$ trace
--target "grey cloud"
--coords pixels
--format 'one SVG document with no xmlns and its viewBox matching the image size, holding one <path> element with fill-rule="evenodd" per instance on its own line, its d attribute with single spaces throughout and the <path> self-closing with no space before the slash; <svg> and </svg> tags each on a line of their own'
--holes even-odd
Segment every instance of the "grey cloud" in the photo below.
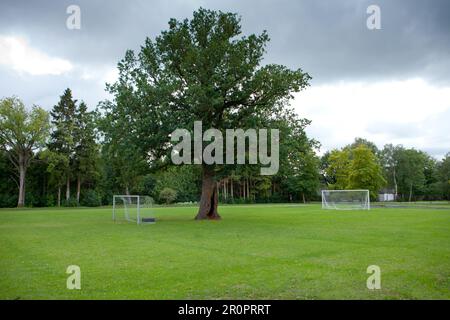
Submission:
<svg viewBox="0 0 450 320">
<path fill-rule="evenodd" d="M 101 100 L 109 96 L 104 90 L 104 85 L 96 79 L 88 80 L 84 80 L 79 77 L 73 77 L 70 75 L 55 76 L 51 75 L 39 76 L 20 75 L 11 70 L 8 70 L 0 66 L 0 98 L 14 95 L 20 97 L 27 106 L 38 105 L 48 110 L 52 108 L 58 101 L 60 96 L 66 88 L 71 88 L 76 99 L 83 100 L 87 103 L 90 109 L 96 108 L 97 103 Z"/>
<path fill-rule="evenodd" d="M 190 1 L 48 1 L 3 1 L 0 8 L 0 27 L 2 32 L 25 32 L 33 42 L 50 53 L 57 53 L 73 60 L 88 64 L 101 63 L 116 63 L 128 48 L 137 49 L 148 35 L 153 37 L 166 27 L 169 17 L 183 18 L 191 16 L 192 12 L 200 6 L 236 12 L 242 15 L 244 32 L 260 32 L 267 28 L 272 40 L 268 49 L 267 62 L 274 62 L 302 68 L 311 73 L 317 82 L 327 82 L 346 79 L 377 79 L 389 77 L 400 78 L 419 76 L 446 83 L 450 82 L 450 2 L 443 0 L 424 1 L 420 0 L 366 0 L 320 1 L 314 0 L 292 1 Z M 67 30 L 65 26 L 66 6 L 77 3 L 82 9 L 82 29 L 78 31 Z M 376 3 L 381 7 L 382 30 L 371 31 L 366 28 L 366 6 Z"/>
<path fill-rule="evenodd" d="M 313 75 L 312 85 L 333 83 L 339 81 L 381 81 L 419 77 L 434 85 L 450 86 L 450 1 L 444 0 L 300 0 L 282 0 L 278 1 L 260 0 L 217 0 L 201 1 L 163 0 L 155 1 L 133 0 L 126 1 L 50 0 L 31 1 L 15 0 L 1 0 L 0 5 L 0 35 L 25 35 L 29 40 L 31 46 L 49 55 L 70 60 L 75 66 L 95 73 L 108 67 L 114 67 L 128 49 L 139 49 L 147 36 L 154 38 L 166 27 L 170 17 L 181 19 L 192 16 L 192 12 L 199 7 L 235 12 L 241 15 L 244 34 L 260 32 L 266 28 L 271 38 L 265 62 L 283 64 L 293 68 L 299 67 Z M 66 87 L 72 88 L 76 97 L 87 101 L 92 109 L 106 95 L 103 85 L 99 84 L 97 79 L 81 79 L 80 70 L 57 76 L 20 76 L 0 65 L 0 96 L 19 95 L 27 104 L 38 103 L 50 109 Z M 394 138 L 432 134 L 421 128 L 407 128 L 399 124 L 386 125 L 381 122 L 370 127 L 374 134 L 387 133 Z M 382 29 L 370 31 L 366 27 L 366 7 L 371 4 L 380 5 Z M 68 30 L 65 25 L 67 16 L 66 7 L 74 3 L 81 7 L 81 30 Z M 445 123 L 438 123 L 440 129 L 434 128 L 434 138 L 440 135 L 447 136 L 444 128 L 449 126 Z M 346 107 L 336 103 L 337 107 Z"/>
<path fill-rule="evenodd" d="M 424 131 L 420 123 L 402 123 L 394 122 L 393 119 L 389 122 L 389 115 L 385 115 L 387 120 L 383 121 L 372 121 L 366 129 L 367 133 L 376 135 L 378 134 L 382 134 L 388 137 L 388 139 L 409 138 L 413 138 L 422 135 Z"/>
</svg>

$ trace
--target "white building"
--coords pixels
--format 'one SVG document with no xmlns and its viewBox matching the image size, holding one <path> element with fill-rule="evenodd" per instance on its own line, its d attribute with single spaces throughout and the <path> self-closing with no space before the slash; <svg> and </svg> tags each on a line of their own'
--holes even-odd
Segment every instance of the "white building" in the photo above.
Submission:
<svg viewBox="0 0 450 320">
<path fill-rule="evenodd" d="M 384 189 L 380 191 L 378 195 L 378 201 L 382 202 L 389 201 L 394 201 L 395 199 L 395 195 L 393 190 L 385 189 Z"/>
</svg>

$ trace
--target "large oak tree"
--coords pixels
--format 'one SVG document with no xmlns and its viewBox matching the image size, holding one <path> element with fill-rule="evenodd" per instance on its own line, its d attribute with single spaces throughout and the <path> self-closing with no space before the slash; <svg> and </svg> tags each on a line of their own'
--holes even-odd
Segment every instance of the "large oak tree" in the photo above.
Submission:
<svg viewBox="0 0 450 320">
<path fill-rule="evenodd" d="M 170 134 L 177 128 L 192 130 L 194 121 L 202 121 L 203 128 L 214 128 L 223 132 L 228 128 L 258 128 L 269 125 L 287 110 L 287 103 L 292 97 L 292 93 L 300 91 L 308 85 L 309 75 L 301 70 L 291 70 L 285 66 L 274 64 L 261 64 L 269 38 L 265 31 L 258 35 L 243 36 L 241 32 L 240 17 L 236 14 L 200 9 L 193 14 L 193 18 L 181 21 L 174 19 L 169 20 L 169 27 L 153 40 L 148 37 L 137 55 L 130 49 L 118 65 L 119 73 L 119 81 L 106 87 L 114 96 L 114 100 L 103 102 L 105 117 L 104 125 L 105 139 L 110 141 L 115 140 L 122 145 L 133 145 L 139 148 L 146 159 L 154 165 L 170 160 L 169 154 L 171 149 Z M 202 164 L 202 192 L 197 219 L 220 219 L 217 209 L 218 197 L 216 188 L 216 177 L 222 166 Z"/>
</svg>

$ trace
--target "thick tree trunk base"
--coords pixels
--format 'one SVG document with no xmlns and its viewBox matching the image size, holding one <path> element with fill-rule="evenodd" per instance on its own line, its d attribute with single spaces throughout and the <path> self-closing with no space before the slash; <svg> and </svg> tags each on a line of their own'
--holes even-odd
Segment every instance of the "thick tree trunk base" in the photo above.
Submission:
<svg viewBox="0 0 450 320">
<path fill-rule="evenodd" d="M 221 216 L 216 212 L 214 213 L 205 215 L 203 214 L 198 213 L 196 217 L 195 216 L 195 220 L 221 220 Z"/>
<path fill-rule="evenodd" d="M 203 168 L 202 191 L 199 210 L 195 220 L 220 220 L 221 218 L 219 214 L 217 209 L 218 205 L 218 194 L 217 185 L 214 179 L 214 173 L 212 169 L 205 166 Z"/>
</svg>

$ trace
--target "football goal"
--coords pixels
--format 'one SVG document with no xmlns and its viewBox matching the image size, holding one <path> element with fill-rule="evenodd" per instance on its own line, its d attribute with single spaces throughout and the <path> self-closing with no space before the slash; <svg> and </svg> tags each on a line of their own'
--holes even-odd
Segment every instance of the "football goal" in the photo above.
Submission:
<svg viewBox="0 0 450 320">
<path fill-rule="evenodd" d="M 153 198 L 148 196 L 130 195 L 113 195 L 113 221 L 124 221 L 133 222 L 138 224 L 145 223 L 153 223 L 156 221 L 153 214 Z"/>
<path fill-rule="evenodd" d="M 370 201 L 369 190 L 322 190 L 322 209 L 350 210 L 370 210 Z"/>
</svg>

